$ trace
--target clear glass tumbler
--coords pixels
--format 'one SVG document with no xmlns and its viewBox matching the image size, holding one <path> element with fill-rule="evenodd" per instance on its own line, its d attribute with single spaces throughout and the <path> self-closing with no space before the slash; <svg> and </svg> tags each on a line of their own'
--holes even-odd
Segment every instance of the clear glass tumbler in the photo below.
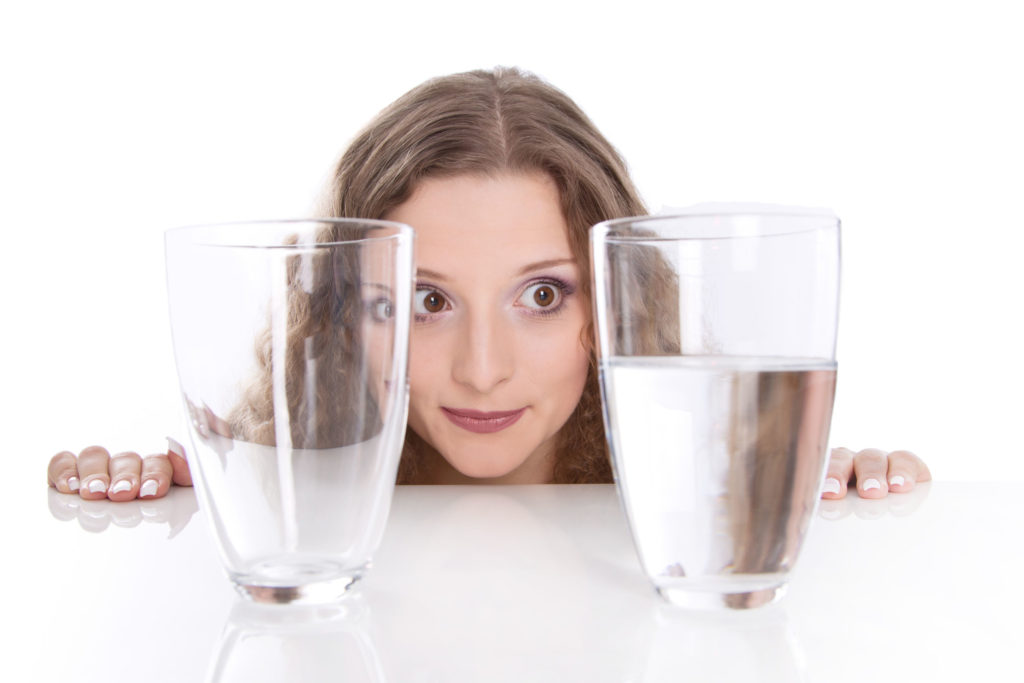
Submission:
<svg viewBox="0 0 1024 683">
<path fill-rule="evenodd" d="M 641 563 L 660 594 L 670 602 L 691 607 L 756 607 L 780 598 L 817 505 L 823 480 L 836 374 L 835 352 L 840 252 L 840 222 L 831 215 L 766 213 L 664 216 L 612 220 L 593 226 L 591 236 L 597 335 L 606 424 L 618 486 Z"/>
<path fill-rule="evenodd" d="M 339 598 L 364 571 L 381 538 L 389 509 L 406 424 L 408 343 L 413 275 L 413 231 L 406 225 L 381 221 L 329 219 L 243 223 L 178 228 L 166 232 L 167 277 L 172 332 L 180 385 L 190 422 L 189 463 L 201 507 L 210 522 L 229 576 L 243 595 L 260 603 L 325 602 Z"/>
</svg>

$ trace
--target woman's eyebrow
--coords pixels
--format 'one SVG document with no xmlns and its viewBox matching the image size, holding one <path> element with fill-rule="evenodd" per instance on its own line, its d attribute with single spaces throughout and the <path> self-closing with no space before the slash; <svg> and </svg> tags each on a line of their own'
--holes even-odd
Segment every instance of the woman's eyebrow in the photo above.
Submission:
<svg viewBox="0 0 1024 683">
<path fill-rule="evenodd" d="M 571 258 L 548 259 L 532 263 L 523 267 L 518 273 L 518 275 L 523 275 L 534 271 L 557 266 L 566 265 L 576 265 L 576 258 Z"/>
<path fill-rule="evenodd" d="M 447 279 L 444 275 L 438 272 L 427 269 L 417 269 L 416 274 L 416 278 L 419 279 L 425 278 L 438 281 L 446 281 Z"/>
<path fill-rule="evenodd" d="M 564 265 L 576 265 L 576 259 L 569 257 L 563 258 L 547 259 L 531 263 L 521 268 L 517 273 L 518 276 L 546 268 Z M 416 273 L 417 279 L 428 279 L 438 281 L 447 281 L 447 277 L 441 273 L 433 270 L 420 268 Z"/>
</svg>

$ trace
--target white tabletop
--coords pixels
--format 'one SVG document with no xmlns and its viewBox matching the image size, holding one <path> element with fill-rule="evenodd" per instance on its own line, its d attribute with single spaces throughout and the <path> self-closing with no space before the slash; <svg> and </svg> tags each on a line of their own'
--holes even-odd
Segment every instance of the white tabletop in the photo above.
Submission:
<svg viewBox="0 0 1024 683">
<path fill-rule="evenodd" d="M 238 599 L 222 571 L 210 535 L 190 489 L 175 489 L 167 499 L 146 503 L 89 502 L 43 489 L 20 512 L 25 518 L 5 520 L 18 553 L 4 558 L 4 582 L 13 597 L 17 637 L 6 639 L 7 667 L 29 666 L 21 681 L 258 681 L 262 680 L 449 681 L 667 681 L 671 680 L 816 681 L 1014 680 L 1021 634 L 1024 504 L 1012 485 L 936 482 L 884 501 L 851 500 L 822 504 L 785 597 L 779 604 L 749 612 L 689 613 L 663 603 L 642 575 L 613 486 L 398 487 L 383 543 L 370 571 L 340 608 L 257 608 Z"/>
</svg>

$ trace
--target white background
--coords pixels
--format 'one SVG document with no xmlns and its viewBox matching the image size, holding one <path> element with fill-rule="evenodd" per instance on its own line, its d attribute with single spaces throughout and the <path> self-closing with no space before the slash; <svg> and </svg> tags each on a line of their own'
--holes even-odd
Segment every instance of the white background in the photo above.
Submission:
<svg viewBox="0 0 1024 683">
<path fill-rule="evenodd" d="M 1020 256 L 1024 183 L 1024 26 L 1011 2 L 880 1 L 559 3 L 554 1 L 476 2 L 148 2 L 15 0 L 0 8 L 0 170 L 3 418 L 8 459 L 17 459 L 17 486 L 36 492 L 51 454 L 97 442 L 115 449 L 162 450 L 164 434 L 177 432 L 179 410 L 165 305 L 161 232 L 184 223 L 307 215 L 336 158 L 359 128 L 390 101 L 427 77 L 473 68 L 515 64 L 541 75 L 573 96 L 624 155 L 651 209 L 712 201 L 747 201 L 832 207 L 844 221 L 844 264 L 834 445 L 913 449 L 927 459 L 937 479 L 1024 479 L 1019 422 L 1022 360 Z"/>
</svg>

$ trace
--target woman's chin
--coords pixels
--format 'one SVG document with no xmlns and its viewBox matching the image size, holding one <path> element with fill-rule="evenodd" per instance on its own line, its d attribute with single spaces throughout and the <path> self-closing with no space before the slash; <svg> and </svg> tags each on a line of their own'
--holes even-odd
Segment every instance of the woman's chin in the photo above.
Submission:
<svg viewBox="0 0 1024 683">
<path fill-rule="evenodd" d="M 512 477 L 523 463 L 519 461 L 510 463 L 491 460 L 473 459 L 467 462 L 449 462 L 455 471 L 465 477 L 484 483 L 489 483 L 493 480 L 500 480 Z M 502 483 L 497 481 L 495 483 Z"/>
<path fill-rule="evenodd" d="M 553 447 L 550 439 L 539 444 L 531 442 L 525 443 L 520 439 L 515 444 L 499 443 L 497 439 L 481 439 L 443 438 L 449 435 L 439 435 L 443 437 L 435 440 L 424 439 L 433 449 L 437 456 L 434 480 L 438 483 L 523 484 L 546 483 L 551 479 Z"/>
<path fill-rule="evenodd" d="M 550 467 L 545 467 L 543 462 L 535 461 L 536 453 L 523 458 L 521 453 L 510 454 L 500 453 L 484 453 L 475 450 L 470 453 L 441 455 L 452 469 L 457 478 L 465 478 L 464 483 L 497 484 L 530 484 L 547 483 L 550 479 Z"/>
</svg>

